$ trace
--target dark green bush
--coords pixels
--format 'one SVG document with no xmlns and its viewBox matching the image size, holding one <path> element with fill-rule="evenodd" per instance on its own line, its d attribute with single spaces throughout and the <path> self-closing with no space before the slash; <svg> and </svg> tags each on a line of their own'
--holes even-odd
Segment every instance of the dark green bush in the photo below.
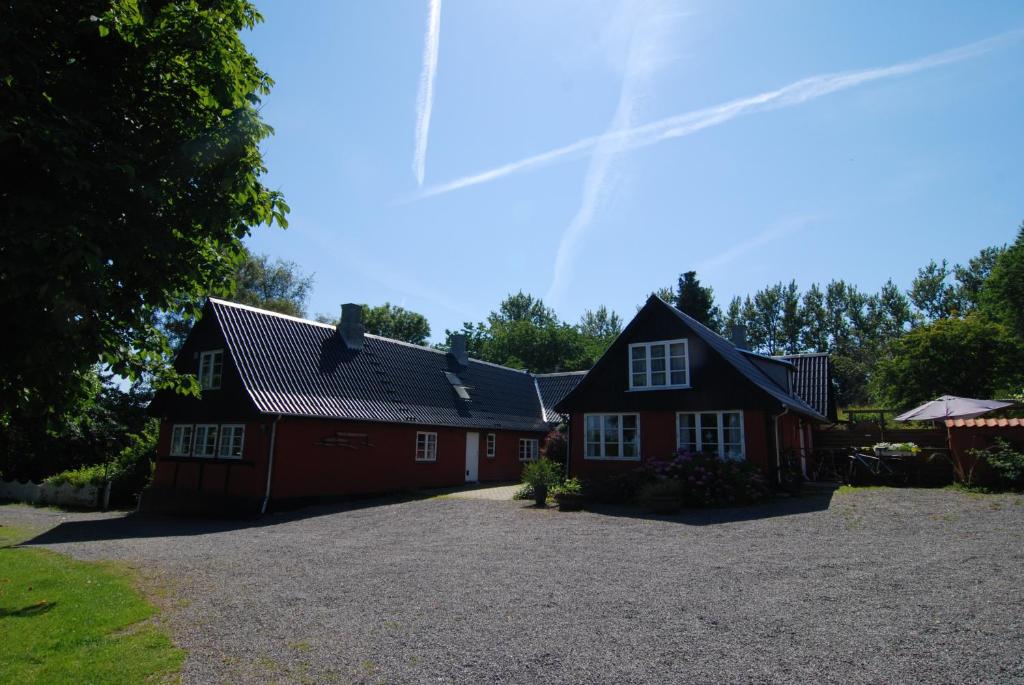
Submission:
<svg viewBox="0 0 1024 685">
<path fill-rule="evenodd" d="M 562 475 L 562 471 L 558 464 L 545 457 L 528 463 L 524 467 L 522 473 L 522 479 L 524 483 L 530 485 L 535 489 L 542 484 L 550 488 L 556 485 L 560 482 Z"/>
<path fill-rule="evenodd" d="M 1021 489 L 1024 485 L 1024 453 L 1003 438 L 996 438 L 994 445 L 985 450 L 975 449 L 969 450 L 970 455 L 976 459 L 983 459 L 989 466 L 994 476 L 997 487 L 1015 489 Z"/>
</svg>

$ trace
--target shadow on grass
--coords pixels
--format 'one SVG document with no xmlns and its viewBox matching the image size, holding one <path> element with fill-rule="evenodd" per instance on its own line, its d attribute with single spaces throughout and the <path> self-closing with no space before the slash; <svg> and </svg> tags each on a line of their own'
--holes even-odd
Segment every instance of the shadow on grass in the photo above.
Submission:
<svg viewBox="0 0 1024 685">
<path fill-rule="evenodd" d="M 693 526 L 705 526 L 797 515 L 827 510 L 834 494 L 833 490 L 808 491 L 798 496 L 771 499 L 764 502 L 739 507 L 696 509 L 684 509 L 674 514 L 654 514 L 637 505 L 588 504 L 584 511 L 605 516 L 635 518 L 670 522 Z"/>
<path fill-rule="evenodd" d="M 0 607 L 0 619 L 7 618 L 29 618 L 41 615 L 50 611 L 56 607 L 56 602 L 43 601 L 30 605 L 15 610 L 11 610 Z"/>
</svg>

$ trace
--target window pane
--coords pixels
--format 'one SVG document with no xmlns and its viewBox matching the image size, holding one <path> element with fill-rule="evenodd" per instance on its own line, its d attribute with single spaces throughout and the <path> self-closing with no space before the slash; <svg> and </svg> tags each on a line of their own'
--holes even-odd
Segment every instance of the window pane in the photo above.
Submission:
<svg viewBox="0 0 1024 685">
<path fill-rule="evenodd" d="M 651 386 L 662 386 L 666 385 L 666 375 L 664 371 L 659 372 L 652 372 L 651 377 Z"/>
<path fill-rule="evenodd" d="M 622 448 L 622 457 L 634 457 L 638 455 L 637 442 L 638 431 L 636 429 L 636 416 L 622 416 L 623 426 L 622 435 L 623 439 Z"/>
<path fill-rule="evenodd" d="M 661 344 L 654 344 L 650 346 L 650 354 L 652 361 L 658 359 L 665 359 L 665 345 Z"/>
<path fill-rule="evenodd" d="M 700 451 L 717 455 L 719 446 L 718 431 L 718 415 L 715 413 L 702 413 L 699 418 Z"/>
<path fill-rule="evenodd" d="M 692 414 L 680 414 L 678 417 L 679 433 L 678 438 L 678 446 L 691 452 L 695 452 L 697 448 L 695 421 L 695 416 Z"/>
<path fill-rule="evenodd" d="M 686 352 L 686 343 L 672 343 L 670 346 L 670 353 L 671 357 L 676 358 L 685 358 Z"/>
<path fill-rule="evenodd" d="M 646 359 L 646 348 L 643 346 L 631 347 L 632 360 L 641 360 Z"/>
<path fill-rule="evenodd" d="M 664 358 L 658 359 L 651 359 L 651 368 L 652 372 L 661 372 L 665 371 L 666 367 L 666 362 Z"/>
<path fill-rule="evenodd" d="M 621 418 L 622 424 L 624 429 L 635 429 L 637 424 L 637 415 L 623 415 Z"/>
<path fill-rule="evenodd" d="M 687 380 L 685 371 L 671 371 L 671 385 L 687 385 Z"/>
<path fill-rule="evenodd" d="M 646 372 L 642 372 L 640 373 L 634 373 L 632 376 L 632 387 L 646 387 L 647 384 L 646 379 Z"/>
<path fill-rule="evenodd" d="M 586 441 L 599 444 L 601 440 L 601 416 L 588 416 L 586 420 Z"/>
</svg>

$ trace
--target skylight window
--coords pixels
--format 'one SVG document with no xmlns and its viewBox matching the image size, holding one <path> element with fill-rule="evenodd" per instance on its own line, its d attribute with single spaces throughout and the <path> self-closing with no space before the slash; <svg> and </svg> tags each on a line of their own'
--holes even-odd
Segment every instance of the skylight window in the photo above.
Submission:
<svg viewBox="0 0 1024 685">
<path fill-rule="evenodd" d="M 445 371 L 444 373 L 447 380 L 451 384 L 459 398 L 468 401 L 471 399 L 468 391 L 469 387 L 464 384 L 457 374 Z"/>
</svg>

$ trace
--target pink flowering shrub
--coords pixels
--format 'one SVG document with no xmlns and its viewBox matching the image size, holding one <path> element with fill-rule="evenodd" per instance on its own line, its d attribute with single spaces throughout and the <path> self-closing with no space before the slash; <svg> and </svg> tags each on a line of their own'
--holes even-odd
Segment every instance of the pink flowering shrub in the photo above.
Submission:
<svg viewBox="0 0 1024 685">
<path fill-rule="evenodd" d="M 681 450 L 672 460 L 654 460 L 640 467 L 653 482 L 664 481 L 678 482 L 680 495 L 683 505 L 710 507 L 739 505 L 757 501 L 767 497 L 768 485 L 756 467 L 747 462 L 722 459 L 714 455 L 691 453 Z"/>
</svg>

